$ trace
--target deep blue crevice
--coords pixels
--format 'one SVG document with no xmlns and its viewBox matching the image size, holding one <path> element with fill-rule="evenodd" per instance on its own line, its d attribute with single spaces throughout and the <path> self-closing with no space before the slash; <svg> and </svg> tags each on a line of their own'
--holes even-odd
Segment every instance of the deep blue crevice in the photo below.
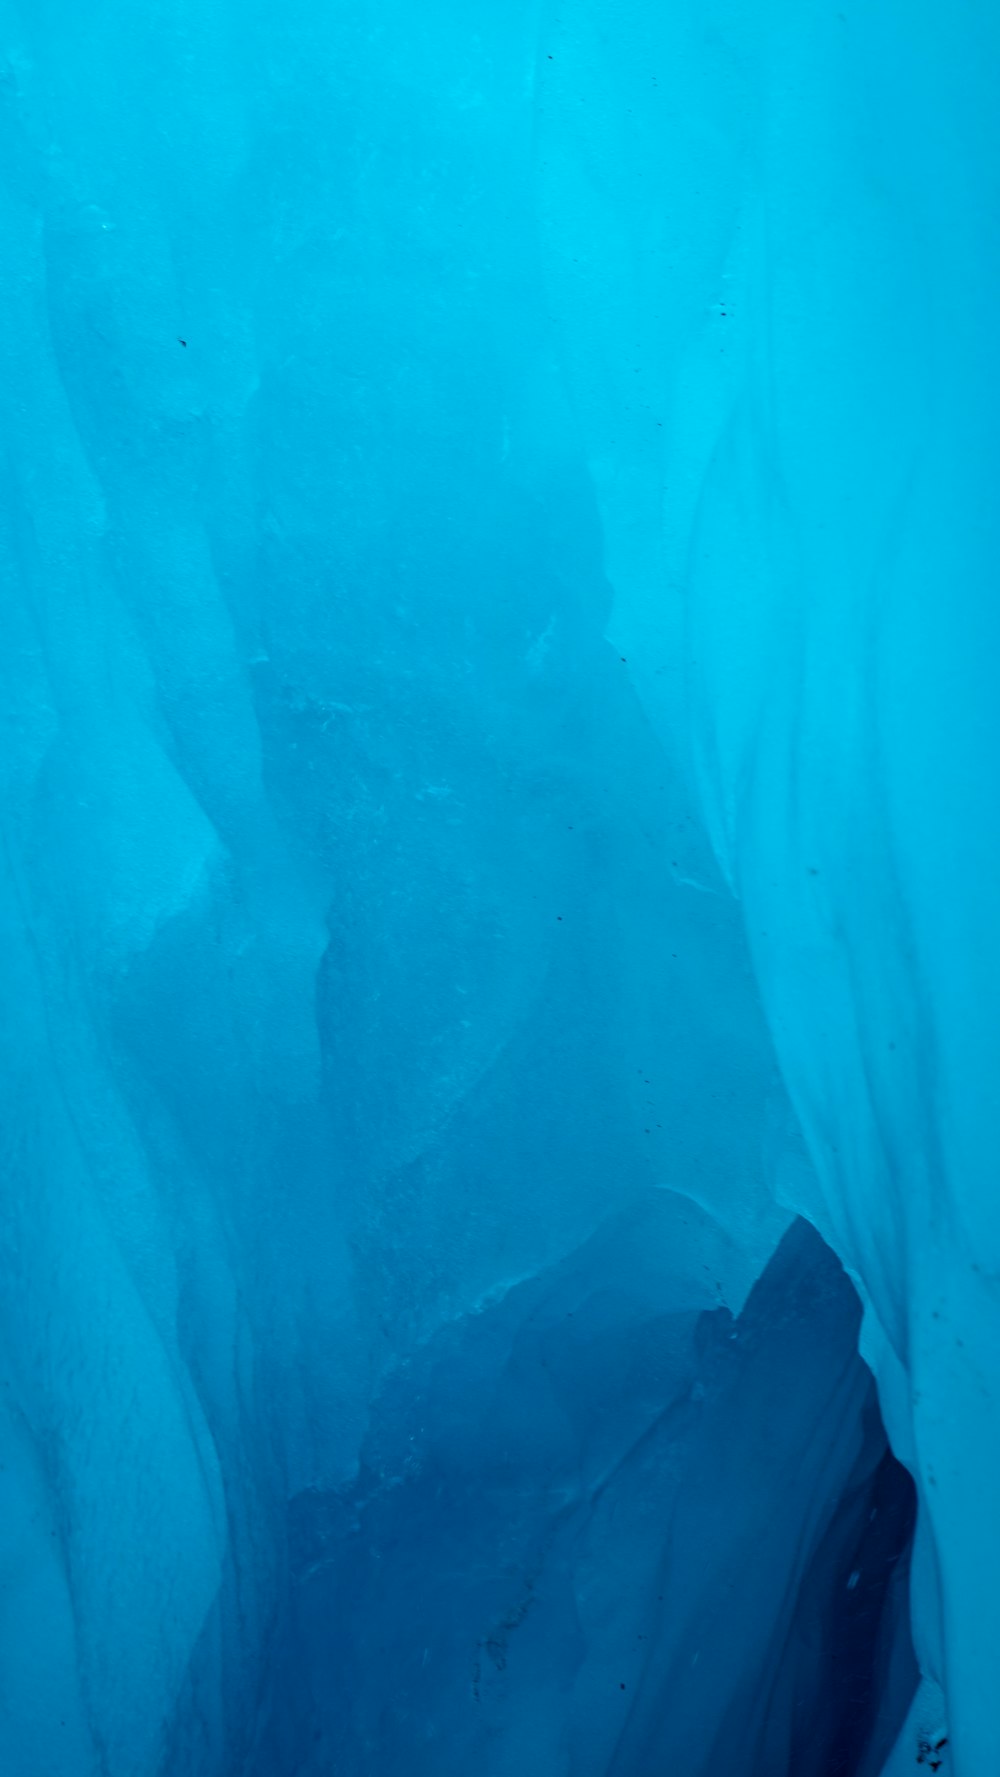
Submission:
<svg viewBox="0 0 1000 1777">
<path fill-rule="evenodd" d="M 808 1224 L 795 1223 L 735 1320 L 726 1310 L 657 1312 L 647 1290 L 630 1289 L 630 1257 L 666 1239 L 684 1209 L 667 1194 L 648 1194 L 568 1260 L 439 1331 L 385 1386 L 374 1411 L 357 1478 L 347 1489 L 301 1493 L 290 1508 L 290 1586 L 268 1656 L 263 1696 L 233 1771 L 362 1777 L 463 1777 L 469 1772 L 572 1770 L 576 1777 L 874 1777 L 891 1748 L 917 1682 L 905 1598 L 915 1508 L 912 1482 L 888 1450 L 871 1377 L 857 1354 L 859 1303 L 839 1264 Z"/>
</svg>

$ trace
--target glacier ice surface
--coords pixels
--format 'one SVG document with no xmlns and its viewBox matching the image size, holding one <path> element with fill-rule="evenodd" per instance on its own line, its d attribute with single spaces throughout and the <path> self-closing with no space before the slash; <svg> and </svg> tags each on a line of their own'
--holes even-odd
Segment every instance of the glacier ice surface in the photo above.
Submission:
<svg viewBox="0 0 1000 1777">
<path fill-rule="evenodd" d="M 4 1204 L 0 1227 L 0 1762 L 11 1777 L 323 1777 L 327 1774 L 766 1777 L 998 1769 L 1000 1256 L 995 1177 L 997 942 L 996 229 L 998 18 L 989 9 L 635 0 L 331 6 L 3 0 L 0 22 L 4 501 L 0 507 Z"/>
</svg>

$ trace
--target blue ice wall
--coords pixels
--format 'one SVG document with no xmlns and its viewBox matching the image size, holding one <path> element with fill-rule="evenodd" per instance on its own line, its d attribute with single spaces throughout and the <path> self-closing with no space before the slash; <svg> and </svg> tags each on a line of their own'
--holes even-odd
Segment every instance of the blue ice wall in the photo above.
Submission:
<svg viewBox="0 0 1000 1777">
<path fill-rule="evenodd" d="M 779 1194 L 814 1220 L 847 1264 L 867 1306 L 862 1346 L 875 1368 L 894 1444 L 917 1476 L 922 1507 L 915 1580 L 915 1624 L 923 1669 L 945 1688 L 956 1768 L 975 1773 L 1000 1764 L 995 1692 L 1000 1560 L 992 1480 L 1000 1460 L 998 1238 L 994 1176 L 1000 952 L 994 906 L 998 732 L 996 337 L 986 294 L 996 282 L 998 16 L 990 9 L 806 7 L 740 8 L 625 9 L 635 35 L 593 17 L 554 49 L 546 176 L 559 234 L 550 259 L 587 426 L 616 606 L 610 630 L 634 670 L 645 708 L 691 784 L 727 880 L 738 895 L 772 1037 L 809 1151 L 809 1167 L 781 1160 Z M 548 148 L 590 103 L 607 108 L 601 163 Z M 605 268 L 626 259 L 630 277 L 611 279 Z"/>
<path fill-rule="evenodd" d="M 722 1307 L 698 1312 L 680 1278 L 700 1244 L 699 1219 L 664 1192 L 634 1203 L 572 1256 L 441 1332 L 394 1376 L 376 1405 L 352 1486 L 301 1494 L 292 1510 L 296 1586 L 268 1680 L 267 1731 L 249 1770 L 465 1772 L 566 1771 L 600 1777 L 671 1768 L 760 1777 L 781 1770 L 807 1777 L 882 1769 L 917 1677 L 907 1622 L 906 1580 L 913 1511 L 913 1483 L 887 1450 L 871 1376 L 857 1353 L 858 1298 L 831 1253 L 803 1221 L 791 1228 L 737 1320 Z"/>
<path fill-rule="evenodd" d="M 1000 1574 L 990 1481 L 999 1466 L 992 1170 L 994 26 L 984 7 L 946 19 L 881 0 L 864 16 L 776 4 L 1 5 L 3 1216 L 0 1218 L 0 1753 L 11 1777 L 525 1771 L 641 1777 L 671 1759 L 707 1777 L 878 1777 L 917 1682 L 905 1600 L 913 1501 L 857 1358 L 917 1488 L 913 1642 L 929 1683 L 899 1743 L 899 1769 L 948 1730 L 953 1769 L 972 1777 L 1000 1762 L 992 1695 Z"/>
</svg>

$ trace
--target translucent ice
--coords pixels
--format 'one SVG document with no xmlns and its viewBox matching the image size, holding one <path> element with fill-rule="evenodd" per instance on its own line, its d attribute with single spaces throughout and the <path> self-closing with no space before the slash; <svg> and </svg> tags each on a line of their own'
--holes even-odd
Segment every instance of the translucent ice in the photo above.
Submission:
<svg viewBox="0 0 1000 1777">
<path fill-rule="evenodd" d="M 642 1776 L 675 1766 L 708 1777 L 892 1777 L 920 1760 L 975 1777 L 1000 1766 L 994 1650 L 1000 1640 L 1000 1316 L 995 1173 L 996 565 L 996 23 L 985 7 L 930 8 L 586 0 L 334 6 L 0 0 L 2 419 L 3 1214 L 0 1223 L 0 1758 L 10 1777 Z"/>
</svg>

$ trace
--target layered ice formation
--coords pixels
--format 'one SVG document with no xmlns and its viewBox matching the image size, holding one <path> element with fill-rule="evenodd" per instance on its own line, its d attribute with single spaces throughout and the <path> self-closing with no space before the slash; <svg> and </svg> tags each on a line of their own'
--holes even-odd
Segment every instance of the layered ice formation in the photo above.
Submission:
<svg viewBox="0 0 1000 1777">
<path fill-rule="evenodd" d="M 974 1777 L 1000 1770 L 1000 1229 L 996 1181 L 998 938 L 997 234 L 999 17 L 988 5 L 704 0 L 427 0 L 423 3 L 0 0 L 3 423 L 0 942 L 4 973 L 0 1257 L 0 1764 L 6 1777 L 880 1777 L 924 1768 Z"/>
</svg>

